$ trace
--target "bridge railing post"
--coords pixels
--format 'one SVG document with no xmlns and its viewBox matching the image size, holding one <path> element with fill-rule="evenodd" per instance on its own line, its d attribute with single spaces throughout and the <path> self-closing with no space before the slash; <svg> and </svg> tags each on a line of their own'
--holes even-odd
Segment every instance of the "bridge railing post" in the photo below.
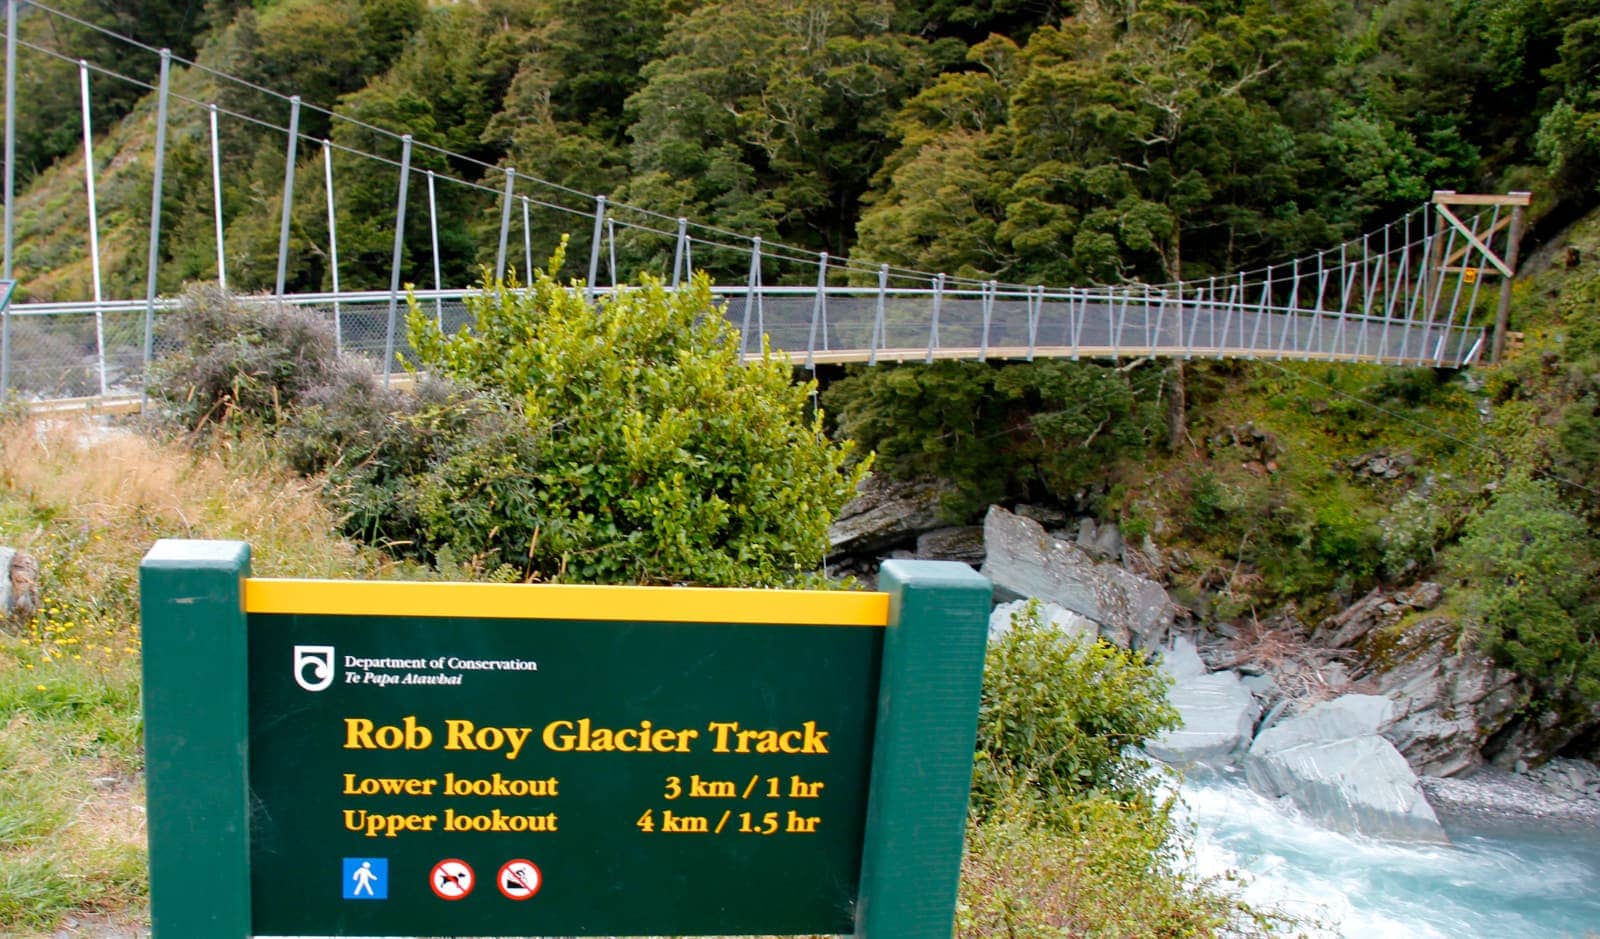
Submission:
<svg viewBox="0 0 1600 939">
<path fill-rule="evenodd" d="M 4 176 L 3 260 L 0 264 L 0 279 L 13 280 L 15 204 L 16 72 L 17 48 L 17 0 L 6 0 L 6 58 L 5 81 Z M 0 369 L 0 398 L 7 389 L 4 371 Z"/>
<path fill-rule="evenodd" d="M 148 252 L 146 303 L 142 354 L 141 407 L 148 403 L 151 365 L 153 357 L 154 318 L 160 243 L 162 198 L 164 179 L 168 106 L 169 102 L 171 54 L 169 49 L 162 48 L 158 84 L 158 99 L 150 229 Z"/>
<path fill-rule="evenodd" d="M 1229 331 L 1233 321 L 1235 312 L 1239 312 L 1240 332 L 1240 341 L 1242 341 L 1244 328 L 1242 307 L 1244 300 L 1244 276 L 1242 272 L 1238 275 L 1238 283 L 1229 285 L 1228 299 L 1225 304 L 1225 310 L 1222 334 L 1216 346 L 1215 357 L 1219 359 L 1223 358 Z"/>
<path fill-rule="evenodd" d="M 1295 258 L 1292 263 L 1290 295 L 1285 309 L 1285 324 L 1293 327 L 1294 341 L 1297 345 L 1299 338 L 1299 291 L 1301 280 L 1300 260 Z M 1307 330 L 1305 353 L 1309 354 L 1314 340 L 1318 335 L 1319 318 L 1313 316 Z"/>
<path fill-rule="evenodd" d="M 872 330 L 868 364 L 875 365 L 877 360 L 878 351 L 885 341 L 886 298 L 889 266 L 882 263 L 879 270 L 879 284 Z"/>
<path fill-rule="evenodd" d="M 102 397 L 107 394 L 107 375 L 104 333 L 102 278 L 98 234 L 98 215 L 95 182 L 95 163 L 92 136 L 89 66 L 87 60 L 79 60 L 83 141 L 89 234 L 89 248 L 92 277 L 96 338 L 96 353 L 99 393 Z"/>
<path fill-rule="evenodd" d="M 1121 339 L 1126 313 L 1126 288 L 1112 288 L 1109 293 L 1110 307 L 1114 317 L 1114 321 L 1111 325 L 1112 353 L 1114 359 L 1120 357 Z"/>
<path fill-rule="evenodd" d="M 586 298 L 592 302 L 596 294 L 596 285 L 604 223 L 607 210 L 607 197 L 599 194 L 596 198 L 596 205 L 592 230 L 586 289 Z"/>
<path fill-rule="evenodd" d="M 1432 355 L 1434 366 L 1442 363 L 1444 345 L 1454 327 L 1454 322 L 1459 306 L 1465 278 L 1458 273 L 1455 279 L 1455 285 L 1451 293 L 1451 301 Z M 1446 270 L 1454 257 L 1453 244 L 1457 230 L 1452 226 L 1451 231 L 1451 249 L 1441 262 L 1440 273 L 1441 285 L 1445 278 Z M 1474 216 L 1472 220 L 1472 230 L 1468 242 L 1462 249 L 1463 266 L 1472 249 L 1471 239 L 1476 239 L 1480 216 Z"/>
<path fill-rule="evenodd" d="M 1155 347 L 1161 343 L 1165 322 L 1168 295 L 1169 290 L 1163 286 L 1156 295 L 1158 299 L 1157 314 L 1151 346 L 1153 352 Z M 1145 316 L 1148 323 L 1148 308 Z"/>
<path fill-rule="evenodd" d="M 277 264 L 274 296 L 281 302 L 285 294 L 289 239 L 298 144 L 301 98 L 297 95 L 290 97 L 290 116 L 285 159 L 286 163 L 283 188 Z"/>
<path fill-rule="evenodd" d="M 606 220 L 606 237 L 608 264 L 608 278 L 614 294 L 619 285 L 616 252 L 615 217 L 608 216 Z M 532 280 L 530 260 L 530 272 L 529 279 Z"/>
<path fill-rule="evenodd" d="M 688 242 L 687 226 L 688 222 L 686 218 L 679 216 L 677 220 L 677 231 L 671 280 L 672 289 L 676 290 L 680 285 L 686 272 L 686 265 Z"/>
<path fill-rule="evenodd" d="M 1341 302 L 1339 307 L 1333 349 L 1333 353 L 1342 353 L 1348 309 L 1347 302 Z M 1325 260 L 1325 252 L 1318 252 L 1318 290 L 1317 309 L 1322 310 L 1328 275 Z M 1347 243 L 1340 243 L 1338 268 L 1342 273 L 1347 265 Z M 1364 242 L 1363 257 L 1367 254 Z"/>
<path fill-rule="evenodd" d="M 1400 331 L 1400 353 L 1397 360 L 1405 360 L 1406 342 L 1411 340 L 1411 316 L 1410 307 L 1416 297 L 1418 274 L 1411 273 L 1411 216 L 1405 216 L 1405 226 L 1400 247 L 1400 275 L 1403 284 L 1389 299 L 1389 314 L 1384 319 L 1384 331 L 1394 320 L 1394 307 L 1398 305 L 1404 315 L 1405 324 Z M 1384 338 L 1384 355 L 1389 354 L 1389 339 Z M 1405 299 L 1406 286 L 1411 286 L 1411 299 Z M 1424 227 L 1428 224 L 1424 215 Z"/>
<path fill-rule="evenodd" d="M 1373 259 L 1370 234 L 1363 234 L 1362 249 L 1368 286 L 1361 312 L 1361 325 L 1357 340 L 1357 350 L 1354 357 L 1359 360 L 1365 353 L 1378 291 L 1384 287 L 1388 280 L 1387 255 Z M 1341 333 L 1343 325 L 1341 320 Z"/>
<path fill-rule="evenodd" d="M 1381 275 L 1383 284 L 1384 298 L 1382 321 L 1378 350 L 1373 360 L 1380 363 L 1387 351 L 1392 314 L 1395 302 L 1403 287 L 1405 276 L 1404 259 L 1396 264 L 1391 251 L 1391 231 L 1393 227 L 1392 222 L 1384 226 L 1383 233 L 1382 262 Z M 1364 328 L 1361 340 L 1360 354 L 1364 357 L 1368 355 L 1367 341 L 1368 335 Z M 1399 270 L 1399 284 L 1396 283 L 1395 268 Z M 1375 308 L 1369 308 L 1367 312 L 1370 318 Z"/>
<path fill-rule="evenodd" d="M 942 272 L 937 274 L 933 282 L 933 297 L 928 350 L 925 359 L 925 363 L 931 363 L 940 344 L 940 338 L 939 333 L 941 308 L 946 275 Z"/>
<path fill-rule="evenodd" d="M 1185 304 L 1188 309 L 1188 328 L 1184 328 L 1180 319 L 1180 339 L 1183 343 L 1185 360 L 1192 359 L 1196 348 L 1195 344 L 1200 322 L 1207 307 L 1209 280 L 1207 285 L 1196 284 L 1191 298 L 1181 302 L 1180 310 Z"/>
<path fill-rule="evenodd" d="M 398 188 L 396 216 L 392 248 L 391 275 L 384 356 L 383 378 L 385 387 L 389 386 L 395 354 L 395 337 L 403 251 L 413 139 L 410 134 L 402 135 L 402 155 Z"/>
<path fill-rule="evenodd" d="M 511 211 L 516 177 L 516 170 L 512 167 L 505 167 L 506 180 L 501 203 L 501 216 L 495 268 L 495 280 L 497 285 L 504 284 Z"/>
<path fill-rule="evenodd" d="M 1088 301 L 1087 291 L 1077 291 L 1069 287 L 1067 294 L 1071 355 L 1072 361 L 1077 361 L 1079 357 L 1082 321 L 1086 313 Z"/>
<path fill-rule="evenodd" d="M 760 288 L 761 276 L 762 240 L 760 236 L 752 237 L 751 262 L 747 279 L 746 301 L 740 335 L 740 352 L 742 356 L 748 353 L 752 315 L 759 300 L 758 292 Z M 758 337 L 757 349 L 761 349 L 761 341 Z M 760 323 L 758 318 L 758 329 L 760 329 Z"/>
<path fill-rule="evenodd" d="M 982 362 L 986 361 L 993 310 L 997 281 L 991 279 L 982 285 L 981 301 L 982 317 L 982 332 L 980 340 L 978 361 Z"/>
<path fill-rule="evenodd" d="M 816 344 L 819 327 L 824 330 L 824 343 L 826 343 L 825 328 L 826 292 L 829 255 L 827 251 L 819 253 L 818 274 L 807 346 L 806 367 L 815 373 L 815 357 Z"/>
<path fill-rule="evenodd" d="M 10 263 L 16 238 L 16 139 L 16 0 L 6 0 L 5 15 L 5 258 L 0 266 L 0 280 L 13 280 L 14 273 Z M 11 389 L 11 304 L 3 304 L 0 308 L 0 403 Z"/>
<path fill-rule="evenodd" d="M 218 108 L 215 102 L 207 105 L 208 115 L 210 151 L 213 194 L 213 206 L 217 275 L 219 291 L 227 292 L 223 202 Z"/>
<path fill-rule="evenodd" d="M 1503 277 L 1500 285 L 1490 362 L 1498 365 L 1503 358 L 1513 277 Z M 1514 273 L 1518 268 L 1520 245 L 1525 217 L 1524 205 L 1514 205 L 1508 235 L 1508 244 L 1506 262 L 1509 269 Z"/>
<path fill-rule="evenodd" d="M 1142 299 L 1140 307 L 1141 317 L 1146 349 L 1150 350 L 1154 348 L 1155 340 L 1152 330 L 1152 323 L 1149 315 L 1151 299 L 1154 294 L 1152 286 L 1148 284 L 1141 284 Z"/>
<path fill-rule="evenodd" d="M 1266 315 L 1273 275 L 1273 268 L 1270 264 L 1266 269 L 1260 300 L 1257 306 L 1255 323 L 1251 335 L 1247 356 L 1253 359 L 1260 348 L 1259 338 L 1263 322 Z M 1271 340 L 1269 323 L 1268 332 L 1268 344 Z"/>
<path fill-rule="evenodd" d="M 335 328 L 336 350 L 342 352 L 342 313 L 340 297 L 340 276 L 338 252 L 336 202 L 334 192 L 332 154 L 331 141 L 325 138 L 322 142 L 327 217 L 328 221 L 330 266 Z"/>
<path fill-rule="evenodd" d="M 1043 295 L 1043 285 L 1035 285 L 1028 288 L 1027 298 L 1028 324 L 1028 347 L 1026 361 L 1033 362 L 1037 343 L 1037 335 L 1039 320 L 1042 313 Z"/>
<path fill-rule="evenodd" d="M 439 230 L 434 171 L 428 170 L 426 176 L 429 211 L 430 239 L 435 296 L 436 325 L 443 330 L 442 312 L 442 276 L 438 234 Z"/>
</svg>

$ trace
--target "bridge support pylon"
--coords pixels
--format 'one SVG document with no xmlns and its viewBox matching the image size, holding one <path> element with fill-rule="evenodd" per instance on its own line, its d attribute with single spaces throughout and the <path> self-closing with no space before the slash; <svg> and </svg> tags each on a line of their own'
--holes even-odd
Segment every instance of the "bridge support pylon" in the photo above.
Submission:
<svg viewBox="0 0 1600 939">
<path fill-rule="evenodd" d="M 1497 275 L 1501 277 L 1491 352 L 1491 363 L 1500 364 L 1505 349 L 1512 284 L 1517 272 L 1520 243 L 1524 230 L 1526 209 L 1531 201 L 1531 193 L 1524 191 L 1515 191 L 1505 194 L 1460 194 L 1452 190 L 1435 190 L 1432 199 L 1440 223 L 1449 225 L 1466 240 L 1464 246 L 1439 262 L 1436 273 L 1441 280 L 1449 273 L 1460 273 L 1464 283 L 1475 284 L 1480 277 Z M 1469 228 L 1451 209 L 1460 206 L 1494 206 L 1497 212 L 1489 230 L 1480 237 L 1473 228 Z M 1465 266 L 1461 260 L 1475 247 L 1488 265 L 1484 267 Z M 1506 230 L 1504 256 L 1493 249 L 1497 235 Z M 1499 211 L 1503 207 L 1510 207 L 1510 213 L 1502 218 Z"/>
</svg>

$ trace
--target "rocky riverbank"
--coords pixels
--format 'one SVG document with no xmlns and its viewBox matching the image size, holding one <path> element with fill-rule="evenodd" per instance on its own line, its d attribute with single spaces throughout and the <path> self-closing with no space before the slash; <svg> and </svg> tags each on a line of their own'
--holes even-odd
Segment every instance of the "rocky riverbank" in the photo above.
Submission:
<svg viewBox="0 0 1600 939">
<path fill-rule="evenodd" d="M 1600 830 L 1600 769 L 1591 761 L 1551 758 L 1593 729 L 1593 722 L 1563 727 L 1548 717 L 1528 716 L 1529 695 L 1518 678 L 1477 652 L 1444 608 L 1444 588 L 1423 582 L 1395 591 L 1377 590 L 1316 625 L 1300 623 L 1293 608 L 1243 623 L 1204 620 L 1171 599 L 1162 582 L 1170 562 L 1151 541 L 1128 545 L 1115 527 L 1037 507 L 990 507 L 982 527 L 938 527 L 941 487 L 932 483 L 870 482 L 834 528 L 834 571 L 869 577 L 880 556 L 960 560 L 979 568 L 995 584 L 997 607 L 990 634 L 1005 629 L 1014 602 L 1038 600 L 1049 620 L 1066 634 L 1089 635 L 1161 656 L 1174 681 L 1171 697 L 1185 725 L 1150 744 L 1150 755 L 1183 770 L 1243 775 L 1265 797 L 1285 800 L 1333 830 L 1409 840 L 1445 841 L 1445 827 L 1534 824 L 1556 830 Z"/>
</svg>

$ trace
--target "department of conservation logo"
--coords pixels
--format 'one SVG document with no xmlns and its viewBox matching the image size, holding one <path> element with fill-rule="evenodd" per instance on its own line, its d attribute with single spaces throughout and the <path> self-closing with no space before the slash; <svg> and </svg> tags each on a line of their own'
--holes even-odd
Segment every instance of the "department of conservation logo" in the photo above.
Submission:
<svg viewBox="0 0 1600 939">
<path fill-rule="evenodd" d="M 293 651 L 293 674 L 298 685 L 307 691 L 318 692 L 327 688 L 333 683 L 335 673 L 334 662 L 335 650 L 333 646 L 317 645 L 295 645 Z"/>
</svg>

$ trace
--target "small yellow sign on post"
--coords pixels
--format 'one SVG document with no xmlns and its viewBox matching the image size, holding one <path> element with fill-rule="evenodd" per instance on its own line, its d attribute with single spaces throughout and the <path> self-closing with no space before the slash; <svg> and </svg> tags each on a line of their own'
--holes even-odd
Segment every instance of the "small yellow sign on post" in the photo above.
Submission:
<svg viewBox="0 0 1600 939">
<path fill-rule="evenodd" d="M 1479 269 L 1474 267 L 1465 267 L 1462 272 L 1464 284 L 1474 284 L 1478 281 Z"/>
</svg>

